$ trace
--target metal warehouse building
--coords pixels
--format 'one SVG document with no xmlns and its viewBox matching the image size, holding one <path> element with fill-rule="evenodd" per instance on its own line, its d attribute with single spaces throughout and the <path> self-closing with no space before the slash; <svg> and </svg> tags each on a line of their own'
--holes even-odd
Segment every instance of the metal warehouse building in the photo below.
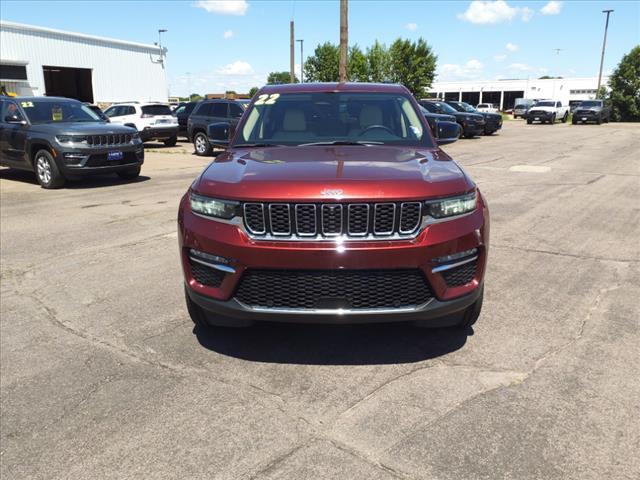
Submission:
<svg viewBox="0 0 640 480">
<path fill-rule="evenodd" d="M 434 82 L 429 92 L 431 96 L 456 101 L 463 101 L 475 106 L 480 103 L 492 103 L 499 106 L 500 110 L 513 108 L 515 99 L 524 98 L 536 100 L 547 99 L 554 99 L 559 100 L 566 105 L 574 105 L 584 100 L 595 99 L 597 84 L 597 77 L 576 78 L 546 79 L 525 79 L 478 81 Z M 602 77 L 602 85 L 607 85 L 608 77 Z"/>
<path fill-rule="evenodd" d="M 9 93 L 20 95 L 32 95 L 63 96 L 93 103 L 112 103 L 120 101 L 157 101 L 166 102 L 168 98 L 168 86 L 162 57 L 167 51 L 155 45 L 149 45 L 2 21 L 0 25 L 0 85 Z"/>
</svg>

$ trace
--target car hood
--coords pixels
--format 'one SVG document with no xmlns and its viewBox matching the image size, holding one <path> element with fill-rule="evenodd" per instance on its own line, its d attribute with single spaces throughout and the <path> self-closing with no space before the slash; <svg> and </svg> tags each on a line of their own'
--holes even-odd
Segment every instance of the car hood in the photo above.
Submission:
<svg viewBox="0 0 640 480">
<path fill-rule="evenodd" d="M 193 186 L 197 192 L 208 196 L 240 200 L 267 201 L 320 201 L 343 199 L 367 201 L 386 200 L 414 200 L 452 195 L 468 191 L 474 187 L 473 183 L 458 165 L 440 149 L 421 149 L 386 146 L 309 146 L 305 147 L 277 147 L 246 149 L 232 149 L 221 154 L 208 166 Z"/>
<path fill-rule="evenodd" d="M 455 116 L 451 114 L 425 113 L 424 114 L 425 118 L 429 119 L 430 118 L 434 120 L 441 121 L 450 121 L 455 122 L 456 120 Z"/>
<path fill-rule="evenodd" d="M 91 122 L 84 123 L 80 122 L 62 122 L 58 123 L 42 124 L 33 125 L 32 131 L 55 135 L 70 135 L 74 134 L 79 135 L 103 135 L 127 133 L 134 133 L 135 129 L 111 123 Z"/>
<path fill-rule="evenodd" d="M 532 106 L 529 111 L 537 111 L 552 112 L 556 112 L 556 107 L 548 106 Z"/>
<path fill-rule="evenodd" d="M 478 121 L 482 121 L 484 120 L 484 116 L 480 113 L 462 112 L 458 112 L 450 114 L 455 116 L 457 120 L 463 120 L 467 118 L 465 117 L 471 117 L 475 120 Z"/>
<path fill-rule="evenodd" d="M 488 120 L 490 119 L 493 120 L 499 120 L 502 118 L 501 115 L 496 113 L 482 112 L 483 117 Z"/>
</svg>

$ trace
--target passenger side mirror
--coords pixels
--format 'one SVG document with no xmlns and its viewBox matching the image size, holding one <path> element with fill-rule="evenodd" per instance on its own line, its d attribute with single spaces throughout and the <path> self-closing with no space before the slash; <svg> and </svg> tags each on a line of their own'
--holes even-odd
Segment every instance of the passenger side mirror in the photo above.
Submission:
<svg viewBox="0 0 640 480">
<path fill-rule="evenodd" d="M 26 125 L 27 122 L 23 119 L 16 115 L 7 115 L 4 119 L 5 122 L 9 124 L 13 124 Z"/>
<path fill-rule="evenodd" d="M 211 145 L 220 147 L 227 148 L 229 144 L 231 138 L 235 132 L 235 126 L 233 126 L 229 123 L 225 122 L 220 122 L 208 125 L 208 138 Z"/>
<path fill-rule="evenodd" d="M 457 141 L 460 135 L 460 128 L 457 123 L 449 122 L 439 122 L 437 126 L 437 144 L 442 145 L 449 144 Z"/>
</svg>

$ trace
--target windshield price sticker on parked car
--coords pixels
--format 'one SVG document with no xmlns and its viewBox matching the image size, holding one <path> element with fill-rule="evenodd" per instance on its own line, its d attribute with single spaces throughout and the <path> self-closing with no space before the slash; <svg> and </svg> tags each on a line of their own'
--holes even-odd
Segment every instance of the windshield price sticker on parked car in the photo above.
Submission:
<svg viewBox="0 0 640 480">
<path fill-rule="evenodd" d="M 281 96 L 277 93 L 269 95 L 270 94 L 263 94 L 259 96 L 255 103 L 256 106 L 263 105 L 270 105 L 275 104 L 276 100 Z"/>
<path fill-rule="evenodd" d="M 24 108 L 30 108 L 34 106 L 32 101 L 25 101 L 25 102 L 21 102 L 21 106 Z"/>
</svg>

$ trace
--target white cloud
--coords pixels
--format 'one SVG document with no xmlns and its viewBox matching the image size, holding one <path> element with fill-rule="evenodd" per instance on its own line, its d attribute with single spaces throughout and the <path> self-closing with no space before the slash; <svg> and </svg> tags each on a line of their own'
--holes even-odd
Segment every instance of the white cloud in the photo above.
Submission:
<svg viewBox="0 0 640 480">
<path fill-rule="evenodd" d="M 505 54 L 497 54 L 499 55 L 494 55 L 493 59 L 497 62 L 501 62 L 505 60 L 507 57 L 507 55 Z"/>
<path fill-rule="evenodd" d="M 249 5 L 246 0 L 198 0 L 193 5 L 194 7 L 203 9 L 210 13 L 214 13 L 222 15 L 232 15 L 241 16 L 246 14 Z"/>
<path fill-rule="evenodd" d="M 408 23 L 403 27 L 406 29 L 410 31 L 416 31 L 418 27 L 419 26 L 415 23 Z"/>
<path fill-rule="evenodd" d="M 243 61 L 237 61 L 226 65 L 217 70 L 217 73 L 224 75 L 238 75 L 243 76 L 250 75 L 254 73 L 252 66 L 248 63 Z"/>
<path fill-rule="evenodd" d="M 534 13 L 534 11 L 527 7 L 524 7 L 519 9 L 519 14 L 523 22 L 527 22 L 533 17 Z"/>
<path fill-rule="evenodd" d="M 463 65 L 455 64 L 444 64 L 439 68 L 438 75 L 440 81 L 463 79 L 473 79 L 478 78 L 481 76 L 484 65 L 479 61 L 475 59 L 471 59 Z"/>
<path fill-rule="evenodd" d="M 540 11 L 543 15 L 556 15 L 560 13 L 562 6 L 562 2 L 553 0 L 551 1 L 550 1 L 546 4 L 544 6 Z"/>
<path fill-rule="evenodd" d="M 509 70 L 524 72 L 529 72 L 534 70 L 534 68 L 526 64 L 520 63 L 513 63 L 508 66 Z"/>
<path fill-rule="evenodd" d="M 177 76 L 170 79 L 170 90 L 172 95 L 186 96 L 190 93 L 198 93 L 203 95 L 209 93 L 223 93 L 228 90 L 232 90 L 241 93 L 247 93 L 252 86 L 262 87 L 266 82 L 267 74 L 262 72 L 258 73 L 244 74 L 232 74 L 226 73 L 230 70 L 226 66 L 215 70 L 196 72 Z M 221 73 L 224 69 L 225 73 Z"/>
<path fill-rule="evenodd" d="M 519 50 L 519 46 L 510 42 L 506 44 L 505 48 L 510 52 L 515 52 Z"/>
<path fill-rule="evenodd" d="M 495 24 L 505 22 L 509 22 L 519 17 L 526 22 L 530 20 L 533 15 L 533 11 L 527 7 L 512 7 L 504 0 L 487 1 L 479 0 L 474 0 L 469 5 L 466 11 L 458 15 L 459 19 L 476 24 Z"/>
<path fill-rule="evenodd" d="M 223 34 L 223 38 L 225 39 L 229 39 L 233 37 L 234 35 L 233 31 L 231 30 L 226 30 Z"/>
</svg>

